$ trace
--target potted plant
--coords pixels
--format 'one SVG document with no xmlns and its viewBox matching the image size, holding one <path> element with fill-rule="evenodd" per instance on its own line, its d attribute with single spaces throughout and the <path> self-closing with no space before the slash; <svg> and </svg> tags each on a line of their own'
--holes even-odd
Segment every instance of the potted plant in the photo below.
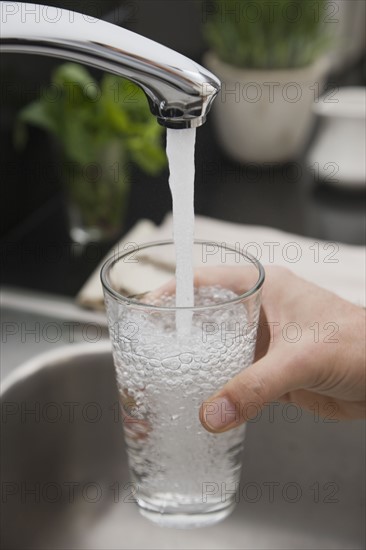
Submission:
<svg viewBox="0 0 366 550">
<path fill-rule="evenodd" d="M 83 245 L 88 242 L 114 238 L 120 231 L 128 201 L 131 165 L 135 162 L 146 174 L 155 175 L 166 166 L 166 157 L 161 138 L 163 129 L 151 115 L 146 98 L 141 89 L 124 79 L 106 73 L 99 84 L 83 66 L 72 63 L 61 64 L 54 72 L 50 85 L 42 91 L 40 99 L 26 106 L 19 114 L 15 136 L 18 145 L 24 145 L 26 124 L 35 125 L 44 129 L 54 136 L 57 146 L 68 203 L 70 234 L 73 240 Z"/>
<path fill-rule="evenodd" d="M 328 67 L 327 58 L 324 54 L 329 41 L 324 26 L 326 4 L 325 0 L 277 0 L 273 2 L 266 0 L 214 0 L 206 5 L 204 34 L 211 49 L 205 56 L 205 63 L 222 81 L 222 89 L 213 107 L 218 137 L 224 150 L 233 158 L 241 162 L 286 162 L 296 156 L 303 148 L 309 136 L 312 124 L 312 105 L 322 90 Z"/>
</svg>

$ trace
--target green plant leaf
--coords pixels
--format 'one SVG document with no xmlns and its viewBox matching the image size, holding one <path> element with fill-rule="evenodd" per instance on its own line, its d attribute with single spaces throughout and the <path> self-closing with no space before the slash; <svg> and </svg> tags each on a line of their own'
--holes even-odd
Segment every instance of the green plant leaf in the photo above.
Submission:
<svg viewBox="0 0 366 550">
<path fill-rule="evenodd" d="M 128 148 L 130 152 L 132 160 L 142 169 L 147 173 L 153 175 L 157 174 L 166 166 L 167 162 L 166 155 L 160 144 L 151 140 L 141 140 L 138 138 L 132 138 L 127 141 Z"/>
<path fill-rule="evenodd" d="M 51 132 L 60 142 L 65 158 L 83 165 L 95 161 L 102 156 L 111 143 L 119 142 L 121 151 L 124 156 L 124 162 L 135 161 L 145 173 L 156 174 L 166 165 L 166 157 L 161 140 L 163 129 L 152 115 L 144 92 L 132 82 L 113 75 L 104 75 L 99 85 L 84 67 L 73 63 L 64 63 L 53 72 L 51 85 L 44 92 L 39 100 L 27 106 L 19 113 L 17 125 L 14 131 L 14 138 L 18 144 L 24 143 L 25 133 L 20 124 L 32 124 Z"/>
<path fill-rule="evenodd" d="M 273 69 L 302 67 L 310 64 L 330 46 L 328 30 L 323 22 L 327 4 L 327 0 L 258 0 L 209 0 L 209 6 L 206 10 L 207 20 L 203 28 L 203 32 L 208 44 L 224 62 L 238 67 L 260 69 Z"/>
<path fill-rule="evenodd" d="M 95 80 L 84 66 L 74 63 L 66 63 L 61 65 L 54 71 L 52 79 L 53 85 L 57 86 L 64 92 L 65 96 L 70 104 L 78 105 L 81 102 L 87 100 L 94 102 L 98 101 L 101 94 L 99 86 Z"/>
<path fill-rule="evenodd" d="M 53 117 L 50 117 L 48 113 L 44 102 L 39 101 L 35 101 L 26 106 L 20 113 L 18 117 L 18 121 L 22 123 L 37 126 L 46 130 L 54 134 L 57 134 L 57 126 L 56 122 Z"/>
</svg>

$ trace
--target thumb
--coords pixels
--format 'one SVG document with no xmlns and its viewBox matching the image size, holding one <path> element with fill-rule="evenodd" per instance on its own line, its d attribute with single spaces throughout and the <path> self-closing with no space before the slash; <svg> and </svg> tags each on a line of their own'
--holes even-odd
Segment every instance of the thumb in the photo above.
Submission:
<svg viewBox="0 0 366 550">
<path fill-rule="evenodd" d="M 280 348 L 267 353 L 263 358 L 241 372 L 228 382 L 219 392 L 202 403 L 200 410 L 200 420 L 205 429 L 214 433 L 224 432 L 241 424 L 246 421 L 256 417 L 260 409 L 270 402 L 277 399 L 286 393 L 295 389 L 303 387 L 308 381 L 307 369 L 293 358 L 288 358 L 288 351 Z"/>
</svg>

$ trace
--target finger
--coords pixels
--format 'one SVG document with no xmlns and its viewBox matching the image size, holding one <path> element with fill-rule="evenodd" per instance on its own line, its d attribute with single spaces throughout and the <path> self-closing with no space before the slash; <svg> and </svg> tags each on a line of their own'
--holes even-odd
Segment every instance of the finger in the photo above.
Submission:
<svg viewBox="0 0 366 550">
<path fill-rule="evenodd" d="M 312 370 L 301 358 L 283 359 L 289 354 L 289 350 L 279 346 L 278 348 L 274 348 L 265 356 L 251 366 L 245 369 L 231 380 L 216 394 L 203 403 L 200 410 L 200 421 L 208 431 L 215 433 L 223 432 L 235 427 L 256 416 L 259 410 L 272 401 L 278 400 L 283 395 L 295 389 L 305 387 L 312 384 Z"/>
<path fill-rule="evenodd" d="M 175 278 L 171 278 L 165 283 L 156 289 L 151 291 L 147 293 L 145 297 L 149 302 L 150 303 L 154 303 L 160 300 L 162 296 L 166 296 L 174 294 L 176 289 L 176 282 Z"/>
<path fill-rule="evenodd" d="M 210 286 L 219 285 L 234 292 L 239 295 L 244 293 L 251 289 L 256 283 L 258 279 L 258 273 L 257 268 L 252 265 L 248 266 L 234 267 L 225 266 L 207 267 L 201 267 L 196 269 L 194 278 L 195 286 Z"/>
<path fill-rule="evenodd" d="M 234 267 L 219 266 L 215 267 L 201 267 L 196 269 L 194 273 L 194 287 L 207 286 L 214 286 L 218 285 L 224 288 L 232 291 L 239 295 L 244 293 L 252 288 L 257 281 L 258 275 L 257 270 L 253 266 L 243 267 Z M 163 285 L 154 290 L 149 292 L 146 296 L 151 300 L 155 300 L 166 294 L 170 295 L 174 293 L 176 289 L 176 279 L 173 277 Z"/>
</svg>

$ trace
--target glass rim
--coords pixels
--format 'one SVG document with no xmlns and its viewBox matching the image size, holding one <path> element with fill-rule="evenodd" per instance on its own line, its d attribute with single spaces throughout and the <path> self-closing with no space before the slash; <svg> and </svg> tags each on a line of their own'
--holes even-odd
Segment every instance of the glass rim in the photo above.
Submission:
<svg viewBox="0 0 366 550">
<path fill-rule="evenodd" d="M 107 293 L 124 305 L 159 311 L 201 311 L 209 309 L 216 309 L 231 304 L 238 303 L 256 294 L 262 288 L 265 278 L 265 271 L 261 263 L 251 254 L 247 252 L 239 252 L 242 257 L 248 259 L 250 263 L 256 267 L 258 271 L 258 277 L 254 285 L 247 291 L 234 298 L 217 303 L 204 306 L 186 306 L 182 307 L 172 306 L 160 306 L 144 303 L 136 300 L 132 297 L 124 296 L 114 289 L 109 280 L 108 275 L 113 266 L 122 259 L 136 252 L 136 250 L 130 250 L 121 253 L 116 256 L 112 256 L 105 261 L 101 268 L 100 275 L 102 286 Z M 167 240 L 153 241 L 138 245 L 137 251 L 139 251 L 156 246 L 175 245 L 172 238 Z M 214 244 L 229 251 L 237 253 L 238 251 L 231 247 L 215 241 L 210 241 L 203 239 L 194 239 L 193 244 Z"/>
</svg>

